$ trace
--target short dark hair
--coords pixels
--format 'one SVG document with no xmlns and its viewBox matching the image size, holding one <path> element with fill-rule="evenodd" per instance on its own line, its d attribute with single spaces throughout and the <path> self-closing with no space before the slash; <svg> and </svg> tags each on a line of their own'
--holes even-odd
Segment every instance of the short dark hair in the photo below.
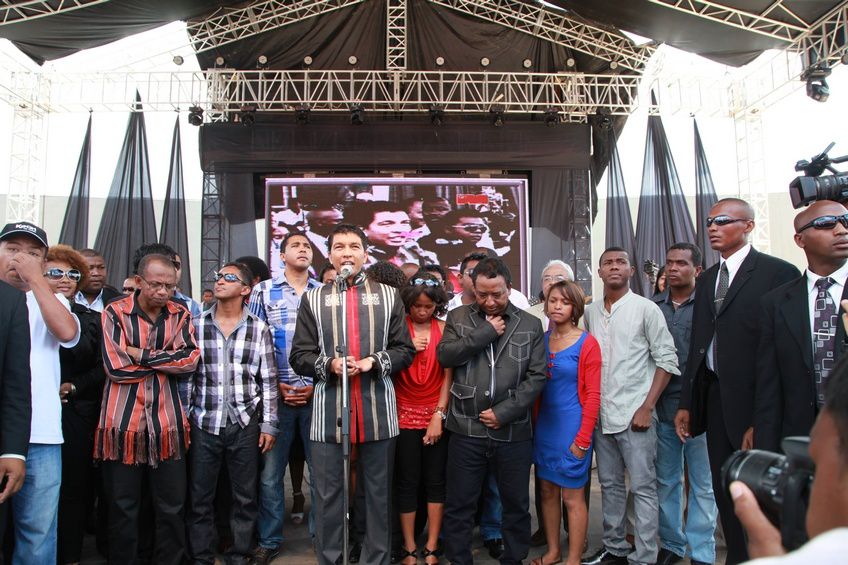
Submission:
<svg viewBox="0 0 848 565">
<path fill-rule="evenodd" d="M 554 290 L 559 290 L 568 303 L 572 306 L 571 322 L 576 326 L 584 314 L 585 306 L 585 294 L 580 286 L 576 282 L 565 280 L 554 283 L 548 290 L 548 299 Z M 547 313 L 547 298 L 544 304 L 545 315 Z"/>
<path fill-rule="evenodd" d="M 616 246 L 610 246 L 605 249 L 601 254 L 599 260 L 599 265 L 602 264 L 603 258 L 605 254 L 613 252 L 622 252 L 626 254 L 628 258 L 628 262 L 632 264 L 632 260 L 628 251 L 622 247 Z"/>
<path fill-rule="evenodd" d="M 372 201 L 368 202 L 359 202 L 349 205 L 344 214 L 345 220 L 364 229 L 373 222 L 376 214 L 383 212 L 400 212 L 407 213 L 407 209 L 401 205 L 390 201 Z"/>
<path fill-rule="evenodd" d="M 486 257 L 478 262 L 471 275 L 472 281 L 476 287 L 477 277 L 482 277 L 492 279 L 502 276 L 509 287 L 511 287 L 511 274 L 505 263 L 499 258 L 490 258 Z"/>
<path fill-rule="evenodd" d="M 291 238 L 296 237 L 302 237 L 306 239 L 307 243 L 311 243 L 308 237 L 305 232 L 299 231 L 289 231 L 284 237 L 280 245 L 280 252 L 281 254 L 285 252 L 288 243 Z"/>
<path fill-rule="evenodd" d="M 685 242 L 677 242 L 670 246 L 667 251 L 676 250 L 690 251 L 692 262 L 694 266 L 702 266 L 703 255 L 699 247 L 691 243 Z"/>
<path fill-rule="evenodd" d="M 325 262 L 319 271 L 317 279 L 319 282 L 323 281 L 324 275 L 330 270 L 336 270 L 334 265 L 329 262 Z"/>
<path fill-rule="evenodd" d="M 460 275 L 464 274 L 466 269 L 467 263 L 473 261 L 479 262 L 489 257 L 485 253 L 477 252 L 473 252 L 466 255 L 462 260 L 460 267 Z"/>
<path fill-rule="evenodd" d="M 208 288 L 204 288 L 202 291 L 202 294 L 209 293 L 213 293 L 213 290 Z"/>
<path fill-rule="evenodd" d="M 102 253 L 92 248 L 86 248 L 79 250 L 80 254 L 85 257 L 97 257 L 104 258 Z"/>
<path fill-rule="evenodd" d="M 138 248 L 136 250 L 133 257 L 133 273 L 138 274 L 142 272 L 140 264 L 141 260 L 146 256 L 151 255 L 161 255 L 167 257 L 172 263 L 176 260 L 177 254 L 175 250 L 166 244 L 158 243 L 150 243 L 146 244 L 143 244 Z"/>
<path fill-rule="evenodd" d="M 235 259 L 235 263 L 240 263 L 246 265 L 249 269 L 251 273 L 251 280 L 257 276 L 262 281 L 267 280 L 271 278 L 271 272 L 264 260 L 255 256 L 243 256 Z"/>
<path fill-rule="evenodd" d="M 833 418 L 839 438 L 840 452 L 844 462 L 848 464 L 848 357 L 843 357 L 837 364 L 829 376 L 825 393 L 825 400 L 823 409 Z"/>
<path fill-rule="evenodd" d="M 444 215 L 440 221 L 443 226 L 449 227 L 458 222 L 460 218 L 469 217 L 485 219 L 485 215 L 479 211 L 473 208 L 459 208 L 451 211 Z"/>
<path fill-rule="evenodd" d="M 378 261 L 366 269 L 366 275 L 368 278 L 395 288 L 400 288 L 405 284 L 407 280 L 406 276 L 400 268 L 387 261 Z"/>
<path fill-rule="evenodd" d="M 347 234 L 351 233 L 357 235 L 360 239 L 364 248 L 367 249 L 369 245 L 369 241 L 363 230 L 356 225 L 349 223 L 341 223 L 335 226 L 328 237 L 328 253 L 332 250 L 334 235 L 341 234 Z M 366 206 L 364 203 L 362 207 Z"/>
<path fill-rule="evenodd" d="M 441 277 L 442 281 L 448 282 L 448 276 L 446 270 L 442 266 L 437 264 L 432 263 L 430 264 L 426 264 L 421 267 L 421 271 L 428 273 L 438 273 Z"/>
<path fill-rule="evenodd" d="M 176 268 L 173 263 L 173 259 L 166 255 L 158 253 L 149 253 L 151 254 L 146 254 L 139 258 L 139 260 L 135 270 L 135 274 L 143 277 L 143 275 L 146 271 L 147 267 L 152 263 L 158 263 L 170 266 L 176 273 Z"/>
<path fill-rule="evenodd" d="M 219 270 L 221 270 L 227 267 L 231 267 L 238 270 L 240 279 L 249 286 L 251 285 L 253 274 L 250 268 L 246 264 L 235 261 L 231 261 L 222 265 Z"/>
<path fill-rule="evenodd" d="M 438 281 L 434 276 L 422 269 L 411 277 L 408 283 L 400 288 L 400 297 L 404 305 L 406 312 L 409 313 L 412 306 L 421 294 L 425 295 L 433 301 L 436 307 L 434 313 L 436 317 L 443 316 L 447 311 L 447 306 L 449 298 L 442 284 L 432 285 L 420 284 L 416 285 L 413 281 L 420 279 L 431 281 L 438 283 Z"/>
</svg>

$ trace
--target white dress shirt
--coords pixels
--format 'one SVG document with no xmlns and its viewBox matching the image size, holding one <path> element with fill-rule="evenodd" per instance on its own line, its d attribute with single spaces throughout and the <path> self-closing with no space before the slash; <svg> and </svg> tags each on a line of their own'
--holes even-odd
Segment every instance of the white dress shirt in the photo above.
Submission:
<svg viewBox="0 0 848 565">
<path fill-rule="evenodd" d="M 808 268 L 806 274 L 808 293 L 808 311 L 812 340 L 815 344 L 814 327 L 814 320 L 815 304 L 818 294 L 818 289 L 815 284 L 819 279 L 825 277 L 815 273 Z M 835 284 L 831 285 L 828 291 L 838 311 L 845 284 L 848 277 L 848 261 L 841 267 L 828 276 L 835 281 Z M 813 346 L 813 351 L 815 350 L 815 346 Z"/>
<path fill-rule="evenodd" d="M 721 264 L 726 264 L 729 276 L 728 281 L 728 290 L 746 257 L 747 257 L 752 248 L 749 242 L 726 259 L 720 257 L 719 274 L 717 277 L 714 292 L 714 297 L 718 287 L 720 272 Z M 713 357 L 715 345 L 715 334 L 707 350 L 706 361 L 707 368 L 711 371 L 715 372 L 715 366 Z"/>
<path fill-rule="evenodd" d="M 94 311 L 98 312 L 102 312 L 104 307 L 103 298 L 103 290 L 101 289 L 96 298 L 90 304 L 87 298 L 81 290 L 76 293 L 75 298 L 75 303 L 82 305 Z"/>
</svg>

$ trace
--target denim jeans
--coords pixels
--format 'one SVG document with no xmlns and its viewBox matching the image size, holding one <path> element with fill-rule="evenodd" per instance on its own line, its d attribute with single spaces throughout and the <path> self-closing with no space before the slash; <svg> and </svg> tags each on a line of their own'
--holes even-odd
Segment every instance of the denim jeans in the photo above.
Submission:
<svg viewBox="0 0 848 565">
<path fill-rule="evenodd" d="M 283 526 L 285 515 L 285 498 L 283 481 L 288 463 L 290 450 L 295 437 L 295 433 L 299 433 L 304 446 L 306 461 L 311 473 L 311 458 L 309 434 L 312 412 L 312 402 L 300 407 L 291 407 L 280 401 L 278 405 L 279 429 L 273 449 L 261 456 L 261 464 L 259 498 L 258 545 L 267 548 L 277 548 L 283 541 Z M 314 522 L 313 513 L 310 509 L 309 522 L 309 533 L 314 536 Z"/>
<path fill-rule="evenodd" d="M 716 560 L 714 535 L 716 527 L 717 509 L 714 496 L 705 433 L 687 440 L 685 444 L 681 442 L 675 432 L 673 423 L 659 422 L 658 427 L 658 447 L 656 467 L 657 475 L 657 492 L 660 502 L 659 534 L 660 546 L 679 555 L 703 562 L 712 563 Z M 684 503 L 683 483 L 684 460 L 688 466 L 689 488 L 687 517 L 685 527 L 683 523 Z"/>
<path fill-rule="evenodd" d="M 12 565 L 38 564 L 54 564 L 57 559 L 57 534 L 58 508 L 61 480 L 61 444 L 30 444 L 26 461 L 26 475 L 22 489 L 12 498 L 15 536 L 15 544 Z"/>
<path fill-rule="evenodd" d="M 489 472 L 483 487 L 482 496 L 482 508 L 479 528 L 482 539 L 486 541 L 502 538 L 501 529 L 502 514 L 503 510 L 497 484 L 497 480 L 494 472 Z"/>
</svg>

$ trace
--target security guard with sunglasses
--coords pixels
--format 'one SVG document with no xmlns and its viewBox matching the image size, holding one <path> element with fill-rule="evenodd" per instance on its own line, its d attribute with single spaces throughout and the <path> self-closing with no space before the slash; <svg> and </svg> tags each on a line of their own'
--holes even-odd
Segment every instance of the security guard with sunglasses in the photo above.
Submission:
<svg viewBox="0 0 848 565">
<path fill-rule="evenodd" d="M 831 201 L 817 201 L 799 213 L 794 220 L 795 242 L 805 253 L 808 267 L 802 276 L 775 289 L 764 296 L 760 356 L 757 373 L 754 447 L 777 452 L 783 438 L 790 436 L 808 436 L 824 400 L 824 391 L 833 368 L 845 350 L 845 330 L 839 319 L 844 312 L 839 303 L 848 297 L 846 282 L 848 278 L 848 210 L 841 204 Z"/>
</svg>

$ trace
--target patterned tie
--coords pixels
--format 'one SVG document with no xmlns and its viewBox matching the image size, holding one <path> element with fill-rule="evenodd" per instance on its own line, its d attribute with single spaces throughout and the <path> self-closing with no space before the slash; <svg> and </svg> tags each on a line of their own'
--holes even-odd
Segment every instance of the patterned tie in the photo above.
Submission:
<svg viewBox="0 0 848 565">
<path fill-rule="evenodd" d="M 719 273 L 718 284 L 715 295 L 715 307 L 716 313 L 720 312 L 723 305 L 723 302 L 727 293 L 729 285 L 729 273 L 726 262 L 722 262 Z"/>
<path fill-rule="evenodd" d="M 818 290 L 813 315 L 814 363 L 815 380 L 817 396 L 817 404 L 820 409 L 824 402 L 824 393 L 828 377 L 835 363 L 836 325 L 839 321 L 837 308 L 828 290 L 835 282 L 831 277 L 825 277 L 817 280 L 815 284 Z"/>
</svg>

